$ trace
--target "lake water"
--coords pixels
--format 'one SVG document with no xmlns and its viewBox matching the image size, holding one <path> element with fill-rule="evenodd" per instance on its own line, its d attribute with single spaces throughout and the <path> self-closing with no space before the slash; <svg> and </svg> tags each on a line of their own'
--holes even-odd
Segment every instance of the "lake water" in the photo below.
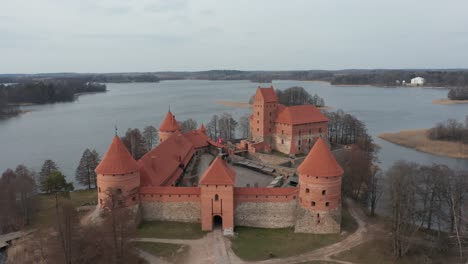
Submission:
<svg viewBox="0 0 468 264">
<path fill-rule="evenodd" d="M 240 101 L 245 102 L 253 95 L 258 84 L 247 81 L 205 81 L 183 80 L 179 81 L 165 81 L 158 83 L 140 83 L 108 84 L 108 93 L 82 95 L 76 102 L 29 106 L 24 108 L 32 112 L 0 122 L 0 172 L 22 163 L 38 172 L 45 159 L 54 159 L 69 180 L 73 180 L 76 167 L 85 148 L 94 148 L 103 156 L 114 135 L 114 125 L 118 126 L 120 136 L 124 134 L 126 129 L 130 127 L 142 128 L 150 124 L 158 127 L 169 107 L 179 121 L 189 118 L 206 124 L 214 113 L 231 112 L 236 119 L 250 110 L 225 106 L 214 103 L 218 100 Z M 293 86 L 303 86 L 308 92 L 320 95 L 333 110 L 341 109 L 354 115 L 364 122 L 377 143 L 382 147 L 379 156 L 383 169 L 388 168 L 395 161 L 401 159 L 427 164 L 438 163 L 446 164 L 455 169 L 468 169 L 468 161 L 438 156 L 419 152 L 386 142 L 375 137 L 379 133 L 410 129 L 431 127 L 437 122 L 452 118 L 462 121 L 468 113 L 468 104 L 452 105 L 435 105 L 430 102 L 434 99 L 446 97 L 447 90 L 414 88 L 380 88 L 364 86 L 343 87 L 330 85 L 322 82 L 274 81 L 273 87 L 283 89 Z"/>
</svg>

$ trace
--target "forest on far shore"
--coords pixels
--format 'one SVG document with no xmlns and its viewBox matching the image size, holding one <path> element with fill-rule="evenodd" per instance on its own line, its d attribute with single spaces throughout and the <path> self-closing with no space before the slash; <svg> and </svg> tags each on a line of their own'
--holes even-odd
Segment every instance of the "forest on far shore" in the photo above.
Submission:
<svg viewBox="0 0 468 264">
<path fill-rule="evenodd" d="M 0 118 L 7 118 L 19 114 L 20 112 L 17 105 L 24 104 L 42 104 L 60 102 L 70 102 L 75 100 L 77 95 L 81 93 L 98 92 L 105 92 L 107 89 L 105 84 L 90 82 L 79 80 L 46 80 L 42 81 L 33 81 L 9 85 L 0 84 Z"/>
</svg>

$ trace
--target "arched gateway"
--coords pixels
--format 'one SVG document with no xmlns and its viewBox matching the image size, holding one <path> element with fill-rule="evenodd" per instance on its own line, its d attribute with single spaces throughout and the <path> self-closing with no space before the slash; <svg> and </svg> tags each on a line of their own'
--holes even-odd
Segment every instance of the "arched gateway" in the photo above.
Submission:
<svg viewBox="0 0 468 264">
<path fill-rule="evenodd" d="M 225 160 L 218 156 L 207 170 L 200 180 L 199 184 L 201 191 L 201 218 L 202 230 L 207 231 L 211 231 L 216 223 L 220 224 L 225 235 L 232 234 L 234 226 L 234 198 L 235 172 L 232 168 L 227 165 Z"/>
</svg>

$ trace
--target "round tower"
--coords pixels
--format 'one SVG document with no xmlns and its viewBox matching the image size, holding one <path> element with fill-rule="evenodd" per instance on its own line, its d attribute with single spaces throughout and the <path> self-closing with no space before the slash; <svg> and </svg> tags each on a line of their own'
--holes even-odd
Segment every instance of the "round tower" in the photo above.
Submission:
<svg viewBox="0 0 468 264">
<path fill-rule="evenodd" d="M 119 137 L 116 135 L 113 139 L 111 144 L 99 165 L 94 169 L 97 175 L 98 203 L 100 208 L 109 207 L 125 207 L 135 205 L 139 203 L 139 196 L 140 178 L 139 167 Z"/>
<path fill-rule="evenodd" d="M 319 138 L 307 156 L 297 170 L 299 177 L 299 204 L 295 228 L 295 232 L 306 233 L 339 233 L 341 224 L 341 189 L 343 170 L 337 162 L 330 151 L 328 146 L 322 138 Z"/>
<path fill-rule="evenodd" d="M 169 110 L 159 128 L 158 135 L 159 133 L 159 141 L 160 143 L 164 141 L 170 137 L 173 134 L 178 131 L 180 131 L 180 128 L 178 123 L 171 111 Z"/>
</svg>

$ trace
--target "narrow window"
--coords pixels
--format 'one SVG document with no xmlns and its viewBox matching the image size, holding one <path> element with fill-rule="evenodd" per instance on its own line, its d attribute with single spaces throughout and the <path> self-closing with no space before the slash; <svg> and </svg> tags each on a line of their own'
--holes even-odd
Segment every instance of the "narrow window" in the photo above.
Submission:
<svg viewBox="0 0 468 264">
<path fill-rule="evenodd" d="M 257 112 L 258 117 L 259 116 L 259 112 Z"/>
<path fill-rule="evenodd" d="M 99 186 L 98 190 L 99 194 L 101 192 L 101 188 Z"/>
<path fill-rule="evenodd" d="M 301 140 L 298 140 L 298 145 L 301 145 Z"/>
<path fill-rule="evenodd" d="M 316 203 L 313 201 L 311 203 L 312 208 L 313 207 L 314 207 Z"/>
<path fill-rule="evenodd" d="M 284 140 L 282 138 L 281 143 L 282 144 L 284 144 Z"/>
<path fill-rule="evenodd" d="M 257 132 L 259 132 L 259 128 L 257 128 Z"/>
<path fill-rule="evenodd" d="M 136 201 L 136 198 L 134 197 L 132 197 L 132 201 Z"/>
<path fill-rule="evenodd" d="M 311 192 L 310 191 L 309 188 L 306 188 L 305 191 L 307 193 Z"/>
<path fill-rule="evenodd" d="M 259 120 L 257 120 L 257 124 L 259 124 Z"/>
<path fill-rule="evenodd" d="M 284 130 L 282 130 L 281 134 L 282 132 L 282 136 L 284 134 Z"/>
<path fill-rule="evenodd" d="M 121 194 L 122 192 L 123 191 L 119 188 L 118 190 L 117 188 L 117 194 Z"/>
<path fill-rule="evenodd" d="M 216 201 L 220 200 L 219 199 L 219 198 L 218 194 L 215 194 L 214 199 Z"/>
<path fill-rule="evenodd" d="M 326 194 L 326 190 L 322 190 L 322 195 L 325 195 Z"/>
<path fill-rule="evenodd" d="M 325 205 L 327 207 L 329 207 L 329 202 L 326 202 Z"/>
</svg>

